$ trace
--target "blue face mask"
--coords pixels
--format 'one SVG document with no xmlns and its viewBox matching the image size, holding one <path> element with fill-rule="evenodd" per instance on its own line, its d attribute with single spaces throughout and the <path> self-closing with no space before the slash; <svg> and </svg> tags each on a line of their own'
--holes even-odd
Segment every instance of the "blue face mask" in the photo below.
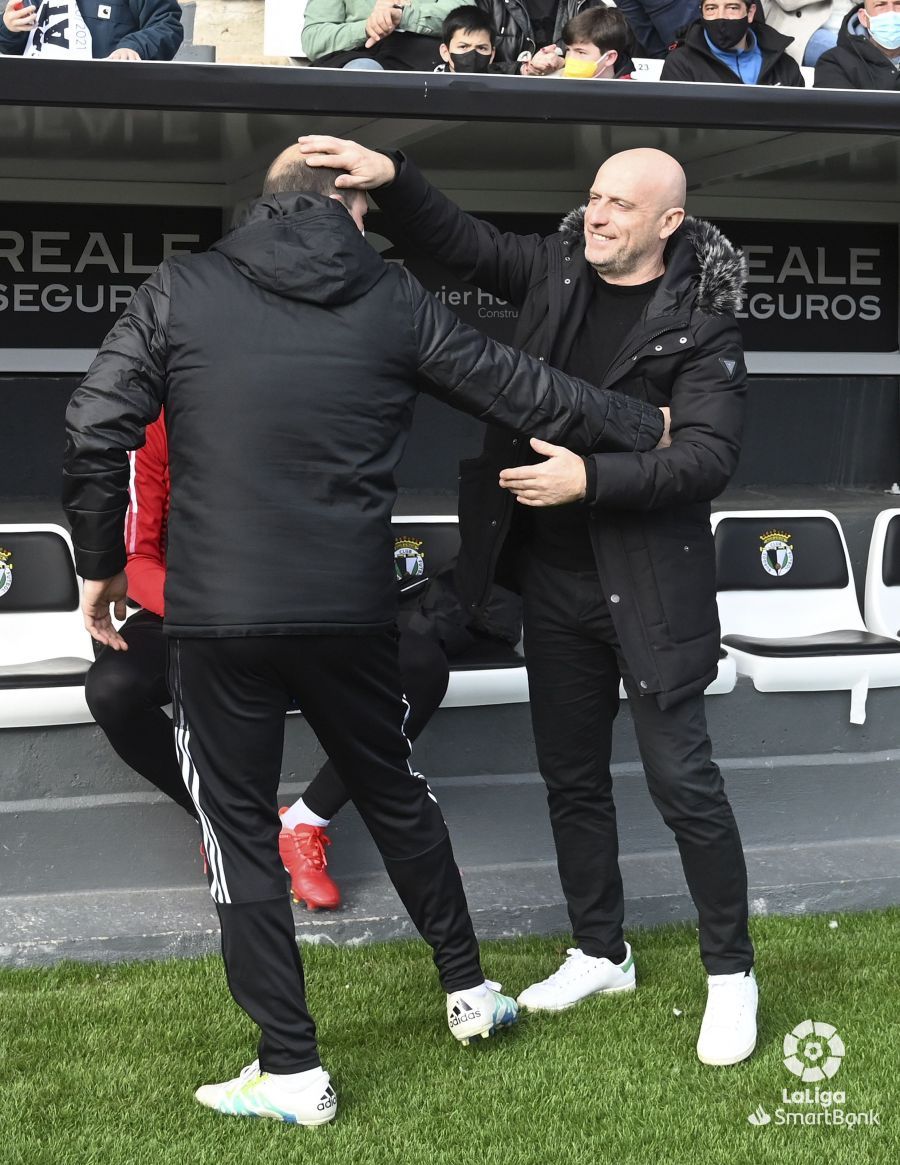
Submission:
<svg viewBox="0 0 900 1165">
<path fill-rule="evenodd" d="M 871 38 L 888 50 L 894 50 L 900 48 L 900 12 L 890 12 L 870 17 L 869 30 Z"/>
</svg>

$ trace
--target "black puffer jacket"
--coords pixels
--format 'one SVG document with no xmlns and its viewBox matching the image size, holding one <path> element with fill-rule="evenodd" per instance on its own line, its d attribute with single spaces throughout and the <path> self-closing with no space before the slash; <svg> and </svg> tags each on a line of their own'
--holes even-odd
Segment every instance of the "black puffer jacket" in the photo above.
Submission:
<svg viewBox="0 0 900 1165">
<path fill-rule="evenodd" d="M 652 448 L 662 432 L 660 411 L 611 393 L 598 399 L 589 385 L 567 379 L 468 328 L 398 266 L 386 264 L 364 240 L 345 209 L 335 200 L 305 195 L 272 195 L 257 202 L 247 223 L 203 254 L 168 261 L 145 283 L 111 332 L 69 405 L 64 501 L 72 526 L 78 570 L 86 578 L 109 578 L 124 566 L 123 521 L 128 498 L 127 451 L 142 444 L 144 428 L 165 404 L 171 480 L 165 601 L 167 631 L 192 636 L 354 632 L 391 625 L 397 608 L 390 516 L 395 497 L 394 471 L 404 447 L 418 387 L 478 417 L 539 434 L 574 448 Z"/>
<path fill-rule="evenodd" d="M 744 84 L 735 72 L 712 52 L 706 40 L 702 21 L 696 21 L 686 29 L 683 41 L 669 53 L 663 66 L 661 80 Z M 754 22 L 751 27 L 762 54 L 762 65 L 756 85 L 804 87 L 805 83 L 799 67 L 786 51 L 794 39 L 784 35 L 762 22 Z"/>
<path fill-rule="evenodd" d="M 533 53 L 546 45 L 536 43 L 531 17 L 524 0 L 477 0 L 478 7 L 482 8 L 490 18 L 497 33 L 495 63 L 507 72 L 518 71 L 516 63 L 523 52 Z M 603 4 L 604 0 L 559 0 L 552 39 L 553 43 L 561 43 L 562 30 L 569 20 L 582 11 Z"/>
<path fill-rule="evenodd" d="M 742 258 L 713 225 L 689 219 L 668 243 L 665 275 L 637 327 L 627 336 L 601 385 L 658 405 L 672 404 L 672 446 L 645 454 L 600 454 L 587 458 L 591 536 L 598 568 L 624 655 L 639 685 L 665 706 L 704 688 L 716 673 L 720 645 L 715 593 L 715 562 L 708 503 L 724 489 L 738 462 L 747 376 L 735 313 L 745 272 Z M 564 367 L 590 301 L 594 272 L 584 258 L 583 209 L 566 217 L 559 233 L 550 237 L 509 235 L 463 212 L 429 184 L 403 154 L 391 154 L 399 168 L 395 182 L 372 193 L 410 241 L 461 276 L 520 308 L 515 343 L 547 362 Z M 488 599 L 492 579 L 515 588 L 519 537 L 528 535 L 512 517 L 528 517 L 496 483 L 499 469 L 524 462 L 522 440 L 490 428 L 481 457 L 460 466 L 460 525 L 463 542 L 456 586 L 476 617 Z"/>
<path fill-rule="evenodd" d="M 816 65 L 814 87 L 826 88 L 866 90 L 900 90 L 900 55 L 890 58 L 872 42 L 859 20 L 859 14 L 864 4 L 860 4 L 847 14 L 840 29 L 837 45 L 820 56 Z"/>
</svg>

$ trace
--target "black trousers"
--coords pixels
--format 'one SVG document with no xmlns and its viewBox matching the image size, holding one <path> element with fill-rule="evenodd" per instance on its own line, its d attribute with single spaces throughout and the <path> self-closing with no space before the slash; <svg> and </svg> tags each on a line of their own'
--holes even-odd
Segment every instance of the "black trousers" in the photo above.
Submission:
<svg viewBox="0 0 900 1165">
<path fill-rule="evenodd" d="M 719 770 L 712 759 L 702 693 L 662 711 L 653 695 L 641 696 L 622 655 L 597 574 L 560 570 L 531 554 L 523 568 L 524 636 L 534 732 L 540 770 L 548 788 L 548 803 L 561 881 L 576 943 L 586 954 L 620 961 L 623 956 L 624 893 L 618 862 L 618 842 L 610 765 L 613 722 L 618 711 L 620 675 L 625 684 L 650 795 L 676 839 L 690 893 L 698 911 L 701 957 L 708 973 L 732 973 L 752 967 L 753 950 L 748 931 L 747 877 L 740 837 Z"/>
<path fill-rule="evenodd" d="M 450 992 L 483 982 L 477 943 L 446 827 L 428 783 L 410 765 L 410 745 L 401 728 L 408 710 L 402 692 L 395 633 L 372 635 L 256 637 L 216 639 L 175 638 L 170 642 L 168 679 L 174 705 L 176 746 L 184 779 L 199 814 L 209 866 L 210 886 L 222 926 L 222 947 L 229 986 L 236 1001 L 261 1028 L 259 1055 L 261 1070 L 285 1073 L 318 1065 L 314 1025 L 305 1003 L 302 966 L 294 935 L 293 918 L 278 850 L 277 792 L 281 767 L 285 713 L 296 697 L 307 720 L 337 768 L 382 855 L 387 872 L 419 932 L 432 947 L 442 986 Z"/>
<path fill-rule="evenodd" d="M 171 723 L 162 709 L 172 702 L 166 679 L 167 647 L 162 618 L 144 609 L 130 616 L 120 631 L 129 646 L 127 653 L 101 647 L 86 678 L 85 691 L 89 709 L 117 754 L 127 764 L 196 819 L 198 815 L 185 787 L 176 753 Z M 437 640 L 404 627 L 399 640 L 399 660 L 404 692 L 410 705 L 404 734 L 414 741 L 440 705 L 448 686 L 449 670 L 446 655 Z M 334 764 L 328 759 L 304 792 L 304 801 L 315 814 L 327 820 L 335 816 L 351 797 Z"/>
</svg>

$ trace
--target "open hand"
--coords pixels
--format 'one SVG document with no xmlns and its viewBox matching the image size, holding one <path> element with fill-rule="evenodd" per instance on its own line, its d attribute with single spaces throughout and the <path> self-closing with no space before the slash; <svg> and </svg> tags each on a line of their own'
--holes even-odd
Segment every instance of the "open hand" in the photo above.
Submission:
<svg viewBox="0 0 900 1165">
<path fill-rule="evenodd" d="M 373 189 L 391 183 L 395 177 L 395 167 L 393 162 L 383 154 L 369 149 L 353 141 L 322 135 L 303 135 L 298 140 L 307 165 L 330 167 L 347 171 L 347 175 L 339 175 L 335 181 L 335 188 Z"/>
<path fill-rule="evenodd" d="M 532 438 L 530 444 L 534 451 L 548 459 L 544 462 L 501 470 L 499 481 L 501 487 L 510 490 L 521 504 L 539 507 L 562 505 L 583 499 L 586 491 L 586 469 L 581 457 L 565 448 Z"/>
<path fill-rule="evenodd" d="M 112 604 L 116 620 L 123 620 L 126 616 L 127 579 L 125 572 L 121 571 L 116 575 L 104 580 L 84 580 L 81 606 L 86 629 L 95 640 L 116 650 L 128 650 L 128 645 L 115 628 L 110 611 Z"/>
</svg>

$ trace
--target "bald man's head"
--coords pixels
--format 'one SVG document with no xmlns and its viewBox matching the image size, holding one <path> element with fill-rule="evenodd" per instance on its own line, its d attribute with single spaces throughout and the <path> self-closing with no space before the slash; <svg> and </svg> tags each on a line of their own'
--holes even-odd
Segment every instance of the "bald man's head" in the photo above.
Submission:
<svg viewBox="0 0 900 1165">
<path fill-rule="evenodd" d="M 325 167 L 308 167 L 299 145 L 295 144 L 281 152 L 270 165 L 264 181 L 262 194 L 304 193 L 319 195 L 337 200 L 346 208 L 360 230 L 364 230 L 363 220 L 367 209 L 366 195 L 358 190 L 336 190 L 335 179 L 348 172 L 341 169 Z"/>
<path fill-rule="evenodd" d="M 640 148 L 613 154 L 600 168 L 591 188 L 584 226 L 586 258 L 603 278 L 612 283 L 637 284 L 655 279 L 664 269 L 663 258 L 666 242 L 683 221 L 686 183 L 683 169 L 673 157 L 657 149 Z"/>
</svg>

